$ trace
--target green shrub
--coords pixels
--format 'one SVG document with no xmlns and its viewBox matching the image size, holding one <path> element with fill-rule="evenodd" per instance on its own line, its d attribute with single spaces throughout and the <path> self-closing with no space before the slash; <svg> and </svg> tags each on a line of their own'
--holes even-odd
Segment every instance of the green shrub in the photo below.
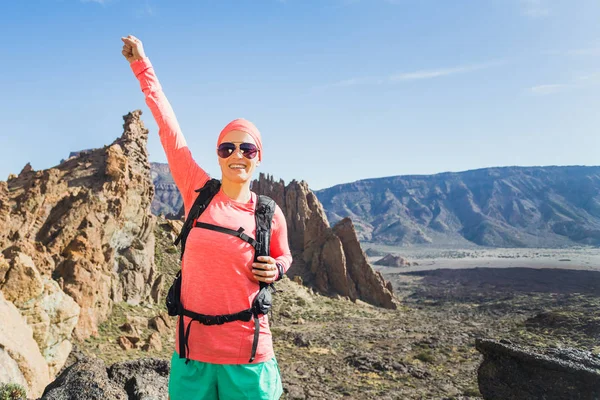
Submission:
<svg viewBox="0 0 600 400">
<path fill-rule="evenodd" d="M 479 391 L 478 387 L 472 387 L 465 389 L 463 393 L 465 396 L 472 397 L 480 397 L 481 395 L 480 391 Z"/>
<path fill-rule="evenodd" d="M 172 247 L 167 248 L 165 251 L 170 254 L 174 254 L 178 252 L 178 248 L 174 246 L 170 246 Z"/>
<path fill-rule="evenodd" d="M 0 384 L 0 400 L 26 400 L 26 390 L 21 386 L 17 384 L 10 383 L 6 384 Z"/>
<path fill-rule="evenodd" d="M 434 361 L 434 356 L 431 351 L 421 351 L 414 357 L 417 359 L 424 362 L 428 362 L 429 363 Z"/>
</svg>

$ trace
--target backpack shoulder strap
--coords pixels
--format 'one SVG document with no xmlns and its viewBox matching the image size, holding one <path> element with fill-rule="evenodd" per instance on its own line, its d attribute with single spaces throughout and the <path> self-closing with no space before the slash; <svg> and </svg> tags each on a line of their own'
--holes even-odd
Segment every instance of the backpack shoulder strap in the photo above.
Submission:
<svg viewBox="0 0 600 400">
<path fill-rule="evenodd" d="M 220 189 L 221 183 L 218 179 L 211 179 L 201 188 L 195 190 L 198 194 L 190 210 L 179 235 L 174 242 L 175 246 L 181 243 L 181 258 L 182 260 L 185 249 L 185 243 L 190 232 L 193 227 L 195 222 L 203 212 Z"/>
<path fill-rule="evenodd" d="M 260 195 L 258 198 L 255 215 L 256 225 L 256 241 L 258 242 L 255 254 L 255 259 L 260 256 L 270 256 L 270 249 L 271 227 L 276 205 L 275 201 L 264 195 Z"/>
</svg>

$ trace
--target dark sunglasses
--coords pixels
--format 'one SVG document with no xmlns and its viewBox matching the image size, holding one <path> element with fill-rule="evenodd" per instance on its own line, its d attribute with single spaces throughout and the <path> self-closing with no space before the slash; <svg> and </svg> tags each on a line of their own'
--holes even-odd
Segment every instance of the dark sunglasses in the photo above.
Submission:
<svg viewBox="0 0 600 400">
<path fill-rule="evenodd" d="M 223 158 L 227 158 L 231 156 L 236 150 L 236 144 L 231 142 L 223 142 L 218 146 L 217 151 L 219 157 Z M 250 159 L 255 158 L 259 151 L 256 145 L 249 143 L 240 143 L 239 148 L 245 158 Z"/>
</svg>

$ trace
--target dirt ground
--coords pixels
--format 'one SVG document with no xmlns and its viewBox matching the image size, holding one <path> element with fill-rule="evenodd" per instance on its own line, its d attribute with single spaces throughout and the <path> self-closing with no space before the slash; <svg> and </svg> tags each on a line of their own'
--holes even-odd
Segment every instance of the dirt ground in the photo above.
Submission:
<svg viewBox="0 0 600 400">
<path fill-rule="evenodd" d="M 286 399 L 480 399 L 477 382 L 477 369 L 482 359 L 474 347 L 475 337 L 502 338 L 530 346 L 574 347 L 600 354 L 600 272 L 591 267 L 578 270 L 558 268 L 552 264 L 549 268 L 534 269 L 526 262 L 521 262 L 526 268 L 499 268 L 494 264 L 481 268 L 451 268 L 419 270 L 383 268 L 382 273 L 392 282 L 400 302 L 398 310 L 380 309 L 361 302 L 354 303 L 346 299 L 315 294 L 312 290 L 286 279 L 279 283 L 271 324 L 276 352 L 283 379 Z M 162 305 L 149 308 L 116 305 L 111 318 L 101 326 L 101 336 L 80 343 L 79 347 L 84 353 L 100 357 L 109 363 L 145 356 L 169 358 L 174 348 L 174 325 L 161 335 L 162 349 L 145 352 L 138 349 L 123 351 L 118 345 L 119 327 L 129 319 L 148 319 L 162 311 Z M 177 255 L 170 247 L 166 233 L 157 232 L 157 262 L 164 273 L 173 273 Z M 142 338 L 154 331 L 146 325 L 142 327 Z M 447 258 L 450 262 L 469 260 L 468 256 Z M 421 263 L 428 258 L 409 257 Z M 527 256 L 509 260 L 528 261 Z M 497 257 L 501 264 L 507 258 Z"/>
</svg>

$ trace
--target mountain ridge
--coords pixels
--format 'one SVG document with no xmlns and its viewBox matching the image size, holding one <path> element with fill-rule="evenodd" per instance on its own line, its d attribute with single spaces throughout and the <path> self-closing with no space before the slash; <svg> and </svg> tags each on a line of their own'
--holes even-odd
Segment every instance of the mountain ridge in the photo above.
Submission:
<svg viewBox="0 0 600 400">
<path fill-rule="evenodd" d="M 577 245 L 600 245 L 600 166 L 568 166 L 522 167 L 513 166 L 485 168 L 461 172 L 446 172 L 433 175 L 405 175 L 361 180 L 316 191 L 332 224 L 345 217 L 353 218 L 362 241 L 394 245 L 432 244 L 479 245 L 495 247 L 557 247 Z"/>
</svg>

